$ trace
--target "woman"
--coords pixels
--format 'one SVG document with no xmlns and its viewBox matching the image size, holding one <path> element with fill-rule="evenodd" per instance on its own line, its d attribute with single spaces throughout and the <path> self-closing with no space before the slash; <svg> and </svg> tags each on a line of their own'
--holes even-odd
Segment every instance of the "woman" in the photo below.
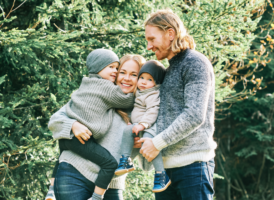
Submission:
<svg viewBox="0 0 274 200">
<path fill-rule="evenodd" d="M 97 177 L 99 170 L 99 166 L 85 159 L 70 151 L 64 151 L 60 156 L 59 160 L 60 164 L 55 178 L 54 187 L 55 195 L 57 200 L 67 199 L 66 200 L 74 199 L 85 200 L 91 197 L 95 186 L 94 183 Z M 78 138 L 83 138 L 87 141 L 89 137 L 88 132 L 89 131 L 86 127 L 75 120 L 67 117 L 65 108 L 63 107 L 56 113 L 52 117 L 49 123 L 49 128 L 52 130 L 54 139 L 70 139 L 74 136 Z M 127 55 L 122 57 L 120 61 L 121 64 L 118 70 L 116 84 L 119 85 L 124 93 L 130 93 L 134 91 L 136 87 L 138 74 L 141 67 L 145 61 L 143 57 L 138 55 Z M 126 118 L 125 113 L 119 110 L 113 119 L 112 125 L 104 137 L 97 140 L 98 143 L 109 151 L 118 161 L 120 156 L 120 148 L 122 140 L 122 133 L 127 124 L 122 118 Z M 104 200 L 123 200 L 122 189 L 124 189 L 125 180 L 126 176 L 115 176 L 112 180 L 107 191 L 104 196 Z M 150 165 L 145 163 L 144 159 L 140 158 L 141 164 L 146 165 L 142 167 L 148 170 Z M 132 157 L 135 157 L 138 153 L 137 148 L 133 153 Z M 63 127 L 60 129 L 55 129 L 55 127 Z"/>
</svg>

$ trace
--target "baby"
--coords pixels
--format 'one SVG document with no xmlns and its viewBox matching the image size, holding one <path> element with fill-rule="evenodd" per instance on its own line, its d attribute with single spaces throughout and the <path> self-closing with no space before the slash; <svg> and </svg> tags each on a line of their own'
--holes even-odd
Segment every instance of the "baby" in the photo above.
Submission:
<svg viewBox="0 0 274 200">
<path fill-rule="evenodd" d="M 114 113 L 116 108 L 124 109 L 131 108 L 134 102 L 134 97 L 132 93 L 127 94 L 123 93 L 120 87 L 114 84 L 116 77 L 119 64 L 119 58 L 114 52 L 104 49 L 98 49 L 93 51 L 88 55 L 86 63 L 89 73 L 89 77 L 84 77 L 80 86 L 79 89 L 72 94 L 71 99 L 66 105 L 66 114 L 71 118 L 72 118 L 86 126 L 89 130 L 90 138 L 72 137 L 72 140 L 64 139 L 59 140 L 60 154 L 65 150 L 69 150 L 93 162 L 101 167 L 97 178 L 95 182 L 96 187 L 92 196 L 90 199 L 95 200 L 101 200 L 113 176 L 118 164 L 115 158 L 107 150 L 97 143 L 94 139 L 98 139 L 106 134 L 112 123 Z M 51 186 L 46 199 L 54 199 L 53 187 Z M 52 177 L 54 178 L 58 168 L 59 162 L 57 162 Z M 83 146 L 80 142 L 84 143 L 83 142 L 88 139 Z"/>
<path fill-rule="evenodd" d="M 135 170 L 130 157 L 131 153 L 134 143 L 134 137 L 137 137 L 139 132 L 143 135 L 144 138 L 153 138 L 156 134 L 156 126 L 155 122 L 157 118 L 159 107 L 160 100 L 159 97 L 159 92 L 160 84 L 163 82 L 165 74 L 165 68 L 160 62 L 152 60 L 145 63 L 141 69 L 138 76 L 137 88 L 135 101 L 134 108 L 131 114 L 131 120 L 133 124 L 128 126 L 123 133 L 123 138 L 121 154 L 122 154 L 118 167 L 115 172 L 116 175 L 121 175 L 128 172 Z M 171 182 L 164 169 L 163 161 L 160 153 L 152 162 L 155 169 L 155 173 L 153 191 L 154 193 L 164 191 L 171 183 Z"/>
</svg>

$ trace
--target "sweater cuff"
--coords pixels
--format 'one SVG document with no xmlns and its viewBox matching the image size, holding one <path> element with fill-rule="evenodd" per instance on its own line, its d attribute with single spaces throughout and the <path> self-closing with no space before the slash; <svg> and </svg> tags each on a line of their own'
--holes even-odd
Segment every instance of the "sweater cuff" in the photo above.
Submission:
<svg viewBox="0 0 274 200">
<path fill-rule="evenodd" d="M 64 122 L 62 126 L 62 130 L 55 136 L 55 134 L 53 134 L 54 139 L 72 139 L 74 135 L 71 130 L 72 126 L 75 121 L 78 121 L 74 119 L 70 119 L 68 120 L 67 120 Z"/>
<path fill-rule="evenodd" d="M 156 136 L 152 139 L 152 141 L 156 149 L 158 149 L 160 151 L 164 148 L 168 146 L 168 145 L 162 138 L 161 134 L 160 134 Z"/>
</svg>

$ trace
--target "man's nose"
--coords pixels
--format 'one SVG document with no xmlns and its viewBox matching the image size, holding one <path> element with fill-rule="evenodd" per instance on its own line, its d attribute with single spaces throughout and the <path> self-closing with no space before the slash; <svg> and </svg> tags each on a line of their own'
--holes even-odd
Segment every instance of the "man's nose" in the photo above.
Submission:
<svg viewBox="0 0 274 200">
<path fill-rule="evenodd" d="M 153 48 L 153 44 L 152 46 L 149 42 L 147 45 L 147 50 L 151 50 Z"/>
</svg>

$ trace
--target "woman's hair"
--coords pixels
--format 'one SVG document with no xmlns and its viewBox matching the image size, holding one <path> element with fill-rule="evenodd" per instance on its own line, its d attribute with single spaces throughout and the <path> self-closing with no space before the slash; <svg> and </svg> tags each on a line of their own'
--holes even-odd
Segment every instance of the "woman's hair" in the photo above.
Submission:
<svg viewBox="0 0 274 200">
<path fill-rule="evenodd" d="M 146 61 L 144 57 L 140 55 L 130 54 L 127 55 L 123 56 L 120 60 L 120 64 L 118 68 L 117 77 L 119 76 L 120 71 L 122 67 L 125 62 L 131 60 L 135 61 L 138 65 L 139 67 L 139 71 L 143 65 Z M 126 123 L 129 123 L 130 121 L 128 114 L 120 109 L 116 109 L 116 111 L 123 119 Z M 134 93 L 137 87 L 137 84 L 136 87 L 134 91 Z"/>
<path fill-rule="evenodd" d="M 169 9 L 165 9 L 167 10 L 159 10 L 156 12 L 151 14 L 149 19 L 145 22 L 145 26 L 149 25 L 157 27 L 164 32 L 171 28 L 175 31 L 175 37 L 171 44 L 170 48 L 171 48 L 172 52 L 177 53 L 178 53 L 187 49 L 187 48 L 194 49 L 196 45 L 192 36 L 189 35 L 180 18 L 174 13 Z"/>
</svg>

